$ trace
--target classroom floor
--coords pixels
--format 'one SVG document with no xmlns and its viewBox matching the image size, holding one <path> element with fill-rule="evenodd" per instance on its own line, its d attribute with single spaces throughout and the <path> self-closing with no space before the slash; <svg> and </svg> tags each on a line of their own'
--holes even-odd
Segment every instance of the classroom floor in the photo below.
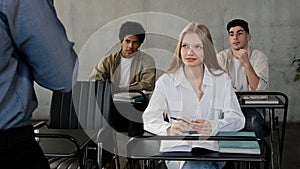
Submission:
<svg viewBox="0 0 300 169">
<path fill-rule="evenodd" d="M 286 129 L 285 140 L 283 154 L 282 169 L 300 169 L 300 137 L 299 133 L 300 129 L 300 123 L 288 123 Z"/>
</svg>

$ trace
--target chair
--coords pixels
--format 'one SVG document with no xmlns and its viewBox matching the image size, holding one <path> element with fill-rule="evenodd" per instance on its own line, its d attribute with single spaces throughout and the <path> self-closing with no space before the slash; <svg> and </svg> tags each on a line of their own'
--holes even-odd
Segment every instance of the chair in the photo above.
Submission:
<svg viewBox="0 0 300 169">
<path fill-rule="evenodd" d="M 48 122 L 43 121 L 38 123 L 33 127 L 38 128 L 44 125 L 52 129 L 78 129 L 99 130 L 102 126 L 102 113 L 104 109 L 103 105 L 106 82 L 102 81 L 95 82 L 85 81 L 79 81 L 78 80 L 71 91 L 67 93 L 53 92 L 52 95 L 50 110 L 50 118 Z M 73 157 L 47 156 L 51 169 L 58 168 L 56 169 L 69 168 L 86 168 L 96 164 L 96 156 L 91 157 L 91 159 L 88 159 L 88 150 L 81 150 Z M 89 148 L 96 150 L 97 146 L 95 143 L 91 142 Z"/>
<path fill-rule="evenodd" d="M 104 98 L 105 96 L 105 100 L 102 106 L 107 110 L 111 111 L 103 111 L 103 117 L 109 126 L 112 130 L 113 135 L 111 136 L 114 141 L 114 151 L 116 167 L 120 169 L 120 164 L 118 152 L 119 152 L 116 137 L 116 132 L 123 134 L 123 135 L 131 137 L 141 135 L 144 133 L 142 118 L 142 114 L 148 104 L 149 100 L 146 94 L 141 91 L 137 90 L 115 91 L 115 89 L 112 82 L 107 81 L 106 84 Z M 125 93 L 125 97 L 120 99 L 116 100 L 114 96 L 121 93 Z M 134 94 L 136 97 L 130 98 L 126 96 Z"/>
</svg>

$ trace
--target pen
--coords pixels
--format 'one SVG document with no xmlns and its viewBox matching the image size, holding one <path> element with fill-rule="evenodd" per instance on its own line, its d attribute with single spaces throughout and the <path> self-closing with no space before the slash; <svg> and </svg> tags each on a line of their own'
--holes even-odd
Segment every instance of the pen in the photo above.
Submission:
<svg viewBox="0 0 300 169">
<path fill-rule="evenodd" d="M 185 120 L 185 119 L 173 117 L 169 117 L 173 120 L 181 120 L 187 123 L 190 123 L 190 121 Z"/>
<path fill-rule="evenodd" d="M 194 134 L 198 134 L 198 132 L 194 130 L 189 130 L 187 131 L 183 131 L 183 133 L 186 133 L 190 135 Z M 171 117 L 169 117 L 173 120 L 181 120 L 189 124 L 191 123 L 191 122 L 181 118 Z"/>
</svg>

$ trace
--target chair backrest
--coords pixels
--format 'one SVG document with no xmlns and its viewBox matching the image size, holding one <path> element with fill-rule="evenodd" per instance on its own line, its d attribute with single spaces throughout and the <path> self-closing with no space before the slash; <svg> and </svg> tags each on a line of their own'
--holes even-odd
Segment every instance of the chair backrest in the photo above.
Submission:
<svg viewBox="0 0 300 169">
<path fill-rule="evenodd" d="M 103 102 L 105 90 L 106 82 L 104 81 L 78 81 L 76 83 L 71 91 L 67 93 L 53 92 L 52 97 L 50 112 L 50 120 L 49 124 L 50 128 L 73 129 L 78 129 L 82 128 L 89 129 L 100 129 L 102 126 L 102 113 L 104 109 L 102 102 Z M 109 107 L 105 107 L 105 111 L 109 111 Z"/>
</svg>

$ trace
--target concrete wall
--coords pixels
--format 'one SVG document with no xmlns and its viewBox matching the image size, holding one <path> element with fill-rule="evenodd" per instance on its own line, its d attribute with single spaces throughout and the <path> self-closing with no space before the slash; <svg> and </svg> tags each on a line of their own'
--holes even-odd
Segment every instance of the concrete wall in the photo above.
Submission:
<svg viewBox="0 0 300 169">
<path fill-rule="evenodd" d="M 101 57 L 113 50 L 119 49 L 118 32 L 121 23 L 127 20 L 140 21 L 144 26 L 148 33 L 146 40 L 141 49 L 153 56 L 159 69 L 165 70 L 169 63 L 177 41 L 177 37 L 182 28 L 190 21 L 194 21 L 203 23 L 208 26 L 212 34 L 215 45 L 217 51 L 227 48 L 226 33 L 225 27 L 228 21 L 234 18 L 243 18 L 249 22 L 250 30 L 252 37 L 251 45 L 261 50 L 269 57 L 270 69 L 270 90 L 284 92 L 290 98 L 288 117 L 288 121 L 300 121 L 300 104 L 298 103 L 300 99 L 299 91 L 300 87 L 300 82 L 293 82 L 293 78 L 295 73 L 295 66 L 291 64 L 294 57 L 299 58 L 300 46 L 299 28 L 300 18 L 297 11 L 300 7 L 300 1 L 296 0 L 283 1 L 279 0 L 184 0 L 92 0 L 55 0 L 55 5 L 59 17 L 65 26 L 70 40 L 75 42 L 75 48 L 79 55 L 80 66 L 79 69 L 79 80 L 86 80 L 92 68 Z M 36 86 L 40 105 L 34 114 L 34 118 L 48 118 L 49 114 L 50 94 L 48 90 Z"/>
</svg>

